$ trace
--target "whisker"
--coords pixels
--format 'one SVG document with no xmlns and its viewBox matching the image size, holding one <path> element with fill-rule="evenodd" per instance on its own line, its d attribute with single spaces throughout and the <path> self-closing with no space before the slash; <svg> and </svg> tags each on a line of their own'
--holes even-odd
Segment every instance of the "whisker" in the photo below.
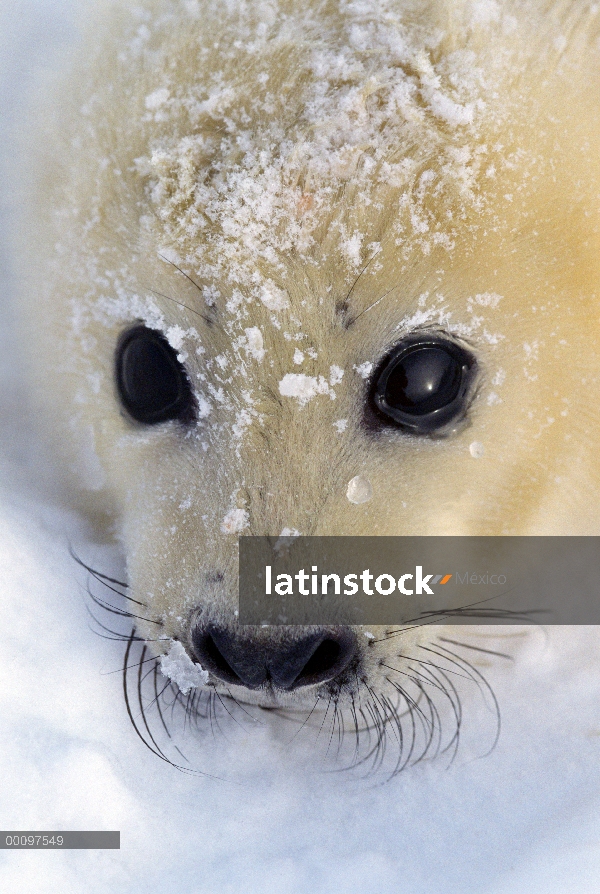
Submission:
<svg viewBox="0 0 600 894">
<path fill-rule="evenodd" d="M 170 301 L 179 306 L 187 310 L 191 313 L 199 317 L 210 326 L 211 326 L 215 323 L 211 318 L 199 311 L 198 311 L 184 303 L 175 299 L 171 296 L 165 294 L 149 287 L 145 286 L 146 289 L 151 293 Z M 177 268 L 181 274 L 183 272 Z"/>
<path fill-rule="evenodd" d="M 158 251 L 158 256 L 164 261 L 172 266 L 182 275 L 202 294 L 202 290 L 200 286 L 186 273 L 176 264 L 168 258 L 159 252 Z"/>
<path fill-rule="evenodd" d="M 514 662 L 514 657 L 510 655 L 498 651 L 492 650 L 455 640 L 447 637 L 440 636 L 436 639 L 441 642 L 446 642 L 467 649 L 491 655 L 497 657 L 503 658 L 512 662 Z"/>
</svg>

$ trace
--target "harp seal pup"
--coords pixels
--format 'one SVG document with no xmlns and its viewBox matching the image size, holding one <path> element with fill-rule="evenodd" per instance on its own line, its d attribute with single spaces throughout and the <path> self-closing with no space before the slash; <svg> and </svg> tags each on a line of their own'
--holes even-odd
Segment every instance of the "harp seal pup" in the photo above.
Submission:
<svg viewBox="0 0 600 894">
<path fill-rule="evenodd" d="M 236 620 L 238 535 L 598 534 L 600 208 L 600 16 L 597 4 L 528 0 L 439 2 L 315 0 L 144 0 L 131 8 L 100 3 L 86 43 L 37 115 L 24 177 L 29 193 L 21 226 L 23 350 L 29 355 L 35 412 L 58 465 L 65 495 L 124 545 L 130 596 L 145 606 L 136 629 L 184 692 L 195 685 L 263 706 L 312 706 L 319 695 L 346 707 L 362 696 L 382 717 L 403 686 L 415 685 L 408 707 L 427 685 L 417 650 L 441 635 L 423 627 L 396 637 L 381 629 L 239 629 Z M 474 643 L 481 630 L 462 631 Z"/>
</svg>

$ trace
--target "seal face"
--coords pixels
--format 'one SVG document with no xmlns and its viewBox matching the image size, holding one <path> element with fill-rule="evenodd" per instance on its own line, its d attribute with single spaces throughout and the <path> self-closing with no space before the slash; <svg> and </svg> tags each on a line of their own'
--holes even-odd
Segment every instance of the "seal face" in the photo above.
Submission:
<svg viewBox="0 0 600 894">
<path fill-rule="evenodd" d="M 347 713 L 356 730 L 395 728 L 400 741 L 408 741 L 403 724 L 423 725 L 422 754 L 441 749 L 438 699 L 445 700 L 456 730 L 461 724 L 455 677 L 483 686 L 476 664 L 490 656 L 485 631 L 418 629 L 241 629 L 236 617 L 238 535 L 460 535 L 597 534 L 600 485 L 596 448 L 600 427 L 594 396 L 600 379 L 597 296 L 600 282 L 599 21 L 596 5 L 538 0 L 355 3 L 272 0 L 264 3 L 144 0 L 131 9 L 104 4 L 50 114 L 30 116 L 36 123 L 36 179 L 23 228 L 23 329 L 30 356 L 35 410 L 62 464 L 65 499 L 84 508 L 103 532 L 116 532 L 128 562 L 123 590 L 131 605 L 144 662 L 151 654 L 193 705 L 202 693 L 270 707 Z"/>
</svg>

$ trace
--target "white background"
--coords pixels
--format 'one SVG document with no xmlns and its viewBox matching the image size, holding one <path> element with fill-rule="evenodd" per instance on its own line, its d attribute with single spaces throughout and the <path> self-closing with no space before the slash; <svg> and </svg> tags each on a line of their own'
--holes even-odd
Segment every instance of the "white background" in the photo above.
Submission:
<svg viewBox="0 0 600 894">
<path fill-rule="evenodd" d="M 121 851 L 0 852 L 0 890 L 5 894 L 66 894 L 155 891 L 164 894 L 251 894 L 329 892 L 500 894 L 584 894 L 600 891 L 600 637 L 594 628 L 553 629 L 533 636 L 509 669 L 493 666 L 488 673 L 502 707 L 502 734 L 497 748 L 486 758 L 473 759 L 490 732 L 490 714 L 476 697 L 467 709 L 470 740 L 450 768 L 444 759 L 414 767 L 384 786 L 377 777 L 365 781 L 350 773 L 325 773 L 324 746 L 312 730 L 290 744 L 293 731 L 282 721 L 260 716 L 258 721 L 224 725 L 224 734 L 207 726 L 194 736 L 198 765 L 219 778 L 181 774 L 146 751 L 128 722 L 121 692 L 122 645 L 99 638 L 90 628 L 85 578 L 68 554 L 69 539 L 88 560 L 106 569 L 119 560 L 87 540 L 83 524 L 71 514 L 51 506 L 30 486 L 36 464 L 11 330 L 9 299 L 12 287 L 9 251 L 3 237 L 0 243 L 0 829 L 120 829 Z M 23 115 L 23 96 L 33 70 L 72 39 L 67 0 L 2 0 L 0 7 L 0 105 L 3 161 L 8 150 L 6 127 Z M 11 196 L 4 180 L 0 203 L 1 235 L 10 224 Z"/>
</svg>

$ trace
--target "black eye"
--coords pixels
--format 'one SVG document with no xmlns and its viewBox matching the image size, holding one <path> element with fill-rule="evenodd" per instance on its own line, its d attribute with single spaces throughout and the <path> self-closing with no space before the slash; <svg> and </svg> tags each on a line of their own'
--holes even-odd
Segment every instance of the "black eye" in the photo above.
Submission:
<svg viewBox="0 0 600 894">
<path fill-rule="evenodd" d="M 474 357 L 454 342 L 440 337 L 425 336 L 399 344 L 385 359 L 373 381 L 371 399 L 378 413 L 386 417 L 386 421 L 416 433 L 432 433 L 464 415 L 476 365 Z"/>
<path fill-rule="evenodd" d="M 150 425 L 172 420 L 178 420 L 185 423 L 193 421 L 195 416 L 195 403 L 190 384 L 184 368 L 177 358 L 176 352 L 160 332 L 140 325 L 126 332 L 121 338 L 117 346 L 115 358 L 115 369 L 117 388 L 123 407 L 135 421 Z"/>
</svg>

